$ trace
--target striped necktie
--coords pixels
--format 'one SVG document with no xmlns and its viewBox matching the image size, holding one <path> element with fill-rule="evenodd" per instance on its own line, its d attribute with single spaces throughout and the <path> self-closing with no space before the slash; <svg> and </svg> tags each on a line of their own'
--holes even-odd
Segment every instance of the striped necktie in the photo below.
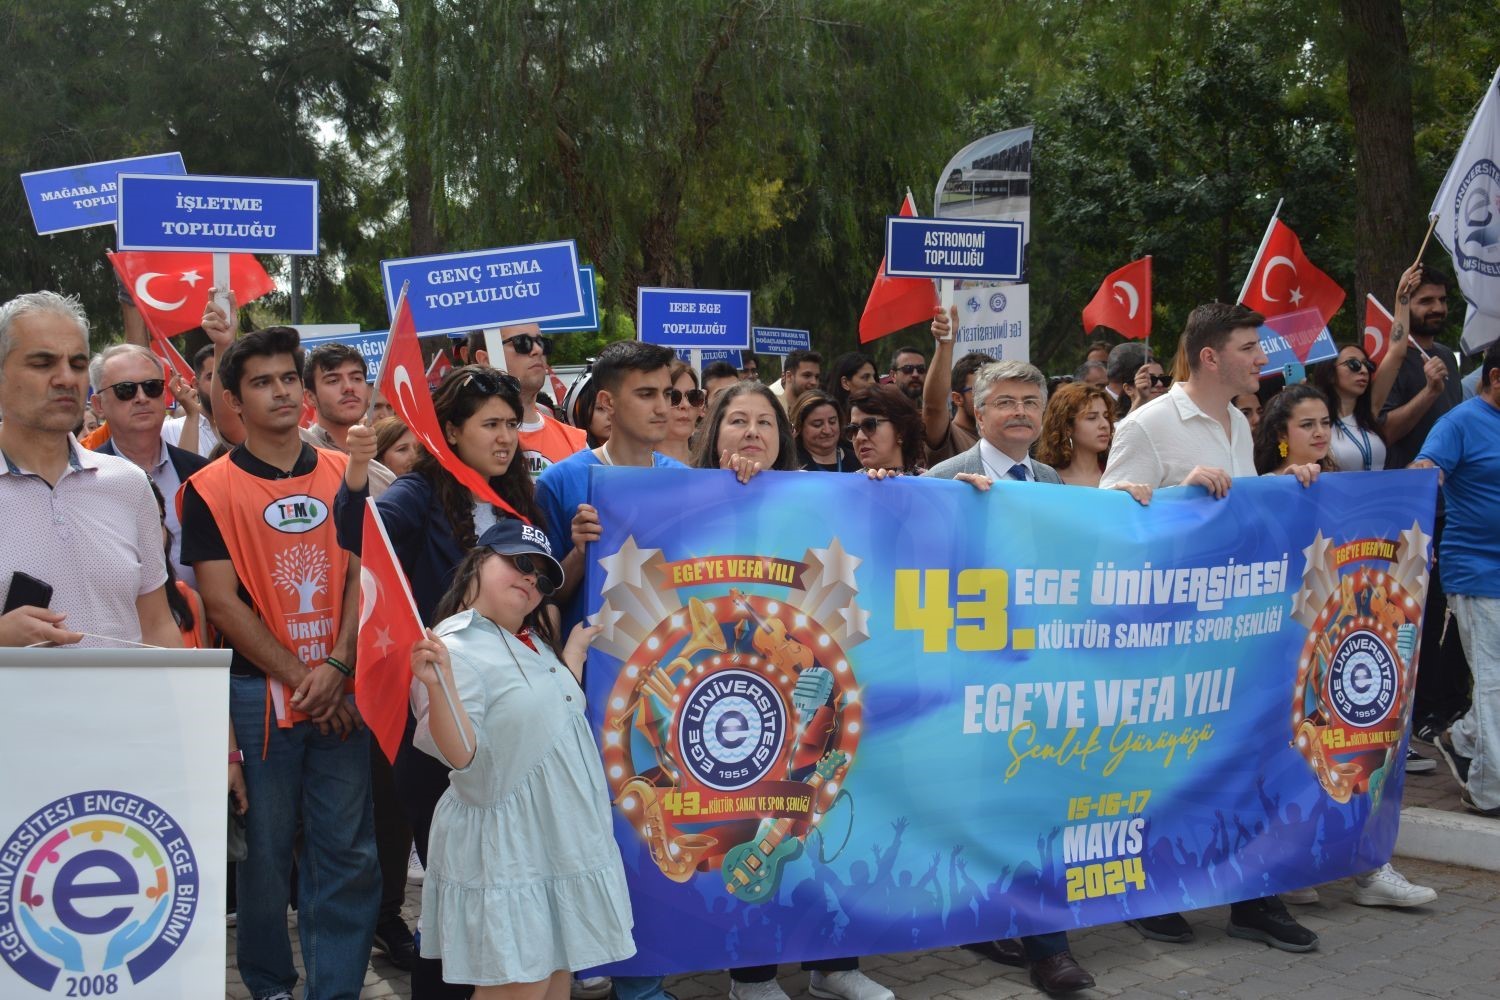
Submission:
<svg viewBox="0 0 1500 1000">
<path fill-rule="evenodd" d="M 1025 463 L 1016 463 L 1009 469 L 1007 474 L 1011 479 L 1024 482 L 1030 479 L 1028 467 Z"/>
</svg>

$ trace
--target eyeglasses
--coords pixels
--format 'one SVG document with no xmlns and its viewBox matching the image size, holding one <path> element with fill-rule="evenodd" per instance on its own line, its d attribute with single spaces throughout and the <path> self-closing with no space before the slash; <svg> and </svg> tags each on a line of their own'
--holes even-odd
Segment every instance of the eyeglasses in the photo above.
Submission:
<svg viewBox="0 0 1500 1000">
<path fill-rule="evenodd" d="M 510 345 L 519 355 L 530 355 L 538 344 L 540 345 L 544 356 L 550 356 L 552 348 L 552 340 L 544 336 L 527 334 L 520 334 L 502 341 L 505 345 Z"/>
<path fill-rule="evenodd" d="M 909 364 L 899 366 L 894 369 L 904 375 L 910 376 L 916 374 L 926 375 L 928 368 L 927 364 Z"/>
<path fill-rule="evenodd" d="M 887 418 L 871 416 L 858 421 L 847 424 L 843 429 L 844 437 L 849 440 L 853 440 L 859 432 L 863 431 L 867 438 L 872 437 L 881 424 L 892 422 Z"/>
<path fill-rule="evenodd" d="M 534 576 L 537 590 L 543 597 L 552 595 L 556 589 L 555 583 L 530 556 L 523 554 L 513 554 L 506 556 L 518 572 L 525 576 Z"/>
<path fill-rule="evenodd" d="M 669 404 L 674 407 L 680 404 L 685 398 L 690 406 L 697 407 L 703 405 L 706 399 L 706 394 L 703 390 L 695 388 L 684 392 L 675 388 L 669 388 L 663 391 Z"/>
<path fill-rule="evenodd" d="M 164 391 L 165 383 L 164 379 L 151 379 L 142 381 L 122 381 L 103 388 L 99 392 L 113 391 L 117 399 L 122 402 L 129 402 L 136 397 L 138 389 L 143 390 L 147 398 L 154 399 L 161 397 Z"/>
<path fill-rule="evenodd" d="M 1042 411 L 1042 402 L 1040 396 L 1030 396 L 1019 398 L 1007 396 L 986 398 L 981 408 L 1002 411 L 1017 409 L 1038 413 Z"/>
<path fill-rule="evenodd" d="M 1172 379 L 1171 375 L 1161 374 L 1155 374 L 1153 373 L 1148 375 L 1153 386 L 1170 386 Z"/>
<path fill-rule="evenodd" d="M 507 387 L 513 391 L 519 392 L 520 386 L 519 380 L 511 374 L 475 366 L 467 366 L 460 370 L 465 381 L 463 387 L 473 386 L 486 395 L 498 395 Z"/>
<path fill-rule="evenodd" d="M 1376 369 L 1376 365 L 1368 360 L 1361 360 L 1354 358 L 1348 358 L 1338 363 L 1352 373 L 1357 374 L 1363 371 L 1367 373 L 1373 373 Z"/>
</svg>

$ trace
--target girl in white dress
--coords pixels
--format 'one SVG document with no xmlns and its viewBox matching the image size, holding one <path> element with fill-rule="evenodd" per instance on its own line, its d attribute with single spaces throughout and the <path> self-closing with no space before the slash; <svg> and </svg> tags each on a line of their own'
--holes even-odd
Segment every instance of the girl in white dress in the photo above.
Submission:
<svg viewBox="0 0 1500 1000">
<path fill-rule="evenodd" d="M 412 648 L 412 673 L 428 688 L 430 734 L 419 731 L 413 743 L 452 766 L 451 784 L 434 813 L 423 893 L 422 957 L 442 958 L 445 980 L 475 985 L 474 1000 L 562 1000 L 568 996 L 572 972 L 618 961 L 634 954 L 631 911 L 622 863 L 611 829 L 611 806 L 598 750 L 585 714 L 580 678 L 587 649 L 599 628 L 577 626 L 559 656 L 548 617 L 538 611 L 543 598 L 562 584 L 562 572 L 542 531 L 504 518 L 486 531 L 456 572 L 454 585 L 438 609 L 443 620 Z M 460 704 L 457 718 L 447 708 L 444 679 Z"/>
</svg>

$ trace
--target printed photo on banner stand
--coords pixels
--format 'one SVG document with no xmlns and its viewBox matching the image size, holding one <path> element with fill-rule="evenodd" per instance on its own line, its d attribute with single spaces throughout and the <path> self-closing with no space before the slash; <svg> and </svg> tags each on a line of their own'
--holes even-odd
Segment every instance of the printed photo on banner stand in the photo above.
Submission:
<svg viewBox="0 0 1500 1000">
<path fill-rule="evenodd" d="M 954 359 L 970 352 L 986 353 L 997 359 L 1029 361 L 1029 288 L 1026 275 L 1030 241 L 1032 129 L 1031 125 L 983 137 L 960 150 L 940 173 L 934 196 L 934 217 L 1020 223 L 1023 233 L 1020 274 L 1014 281 L 939 280 L 942 304 L 959 306 L 959 321 L 955 335 Z"/>
<path fill-rule="evenodd" d="M 0 996 L 10 1000 L 105 996 L 129 1000 L 212 995 L 225 979 L 226 838 L 225 715 L 205 708 L 229 704 L 229 650 L 91 649 L 0 649 L 0 683 L 7 694 L 0 706 L 0 754 L 9 763 L 0 808 Z M 67 725 L 60 728 L 58 713 L 36 710 L 37 705 L 58 704 L 59 691 L 89 692 L 67 700 Z"/>
<path fill-rule="evenodd" d="M 685 359 L 701 372 L 708 362 L 703 355 L 712 350 L 743 352 L 751 348 L 751 295 L 750 291 L 640 287 L 637 291 L 636 327 L 638 340 L 686 351 Z M 744 365 L 742 356 L 737 367 Z"/>
<path fill-rule="evenodd" d="M 231 282 L 231 253 L 317 256 L 319 249 L 318 224 L 318 182 L 314 180 L 196 175 L 156 175 L 121 173 L 118 177 L 117 204 L 117 242 L 120 250 L 212 252 L 213 286 L 221 291 L 215 302 L 227 316 Z"/>
<path fill-rule="evenodd" d="M 114 225 L 117 221 L 117 177 L 122 172 L 142 174 L 187 174 L 181 153 L 174 152 L 147 156 L 133 157 L 24 173 L 20 176 L 35 228 L 40 236 L 99 226 Z"/>
<path fill-rule="evenodd" d="M 407 302 L 418 336 L 462 335 L 481 329 L 492 364 L 504 366 L 504 353 L 499 332 L 502 326 L 554 320 L 577 320 L 585 315 L 583 282 L 573 239 L 527 245 L 382 261 L 381 266 L 388 309 L 393 321 L 403 286 L 407 288 Z"/>
<path fill-rule="evenodd" d="M 605 529 L 585 580 L 589 620 L 603 627 L 585 671 L 590 721 L 598 736 L 632 898 L 638 955 L 605 972 L 648 975 L 937 948 L 1219 905 L 1372 870 L 1390 858 L 1397 832 L 1438 482 L 1431 470 L 1330 475 L 1305 489 L 1288 476 L 1239 480 L 1225 501 L 1191 488 L 1159 489 L 1148 509 L 1115 492 L 999 483 L 983 494 L 966 485 L 908 477 L 886 482 L 769 472 L 742 486 L 727 474 L 599 467 L 591 471 L 590 498 Z M 827 510 L 862 512 L 832 524 Z"/>
</svg>

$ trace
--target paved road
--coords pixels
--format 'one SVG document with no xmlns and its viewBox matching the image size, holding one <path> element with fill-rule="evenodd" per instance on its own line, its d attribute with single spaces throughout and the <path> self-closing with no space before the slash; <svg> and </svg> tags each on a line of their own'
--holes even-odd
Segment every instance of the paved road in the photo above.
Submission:
<svg viewBox="0 0 1500 1000">
<path fill-rule="evenodd" d="M 1349 901 L 1349 881 L 1323 888 L 1321 903 L 1292 909 L 1323 939 L 1320 952 L 1298 956 L 1226 937 L 1227 907 L 1201 911 L 1190 917 L 1199 937 L 1190 945 L 1165 945 L 1146 941 L 1123 925 L 1082 931 L 1073 936 L 1075 954 L 1096 977 L 1100 986 L 1077 997 L 1134 997 L 1185 1000 L 1220 997 L 1241 1000 L 1361 1000 L 1365 998 L 1500 998 L 1500 874 L 1397 858 L 1397 867 L 1412 880 L 1440 890 L 1435 904 L 1406 911 L 1359 907 Z M 1038 997 L 1022 970 L 1001 966 L 959 949 L 869 957 L 863 967 L 903 1000 L 995 1000 L 1012 997 Z M 408 978 L 377 956 L 371 963 L 363 998 L 410 997 Z M 677 977 L 668 986 L 682 1000 L 727 996 L 728 980 L 724 972 Z M 780 983 L 793 998 L 806 996 L 807 977 L 788 965 Z M 228 957 L 230 998 L 244 1000 L 249 996 L 235 973 L 232 934 Z M 416 906 L 415 889 L 407 903 Z"/>
</svg>

